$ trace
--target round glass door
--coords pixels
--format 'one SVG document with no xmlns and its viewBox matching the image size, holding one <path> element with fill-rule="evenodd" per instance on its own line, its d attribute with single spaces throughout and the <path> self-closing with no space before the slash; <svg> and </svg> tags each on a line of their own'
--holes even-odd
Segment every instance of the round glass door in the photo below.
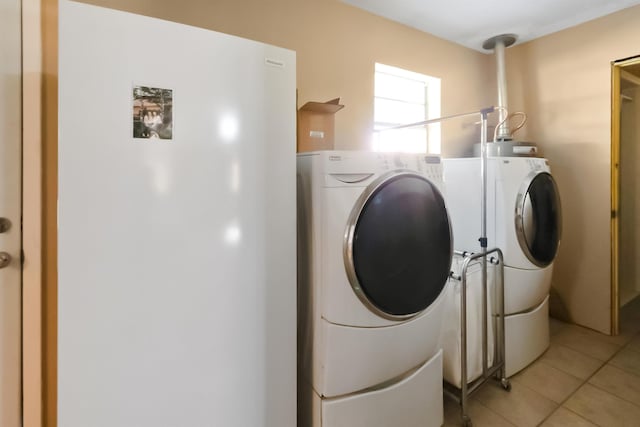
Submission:
<svg viewBox="0 0 640 427">
<path fill-rule="evenodd" d="M 555 181 L 549 173 L 532 173 L 525 182 L 517 198 L 516 205 L 516 230 L 519 243 L 526 256 L 531 262 L 540 267 L 546 267 L 555 259 L 561 236 L 561 209 L 559 195 Z"/>
<path fill-rule="evenodd" d="M 362 302 L 377 314 L 389 319 L 405 319 L 416 315 L 431 305 L 441 292 L 445 285 L 450 272 L 452 253 L 452 241 L 450 224 L 443 197 L 435 185 L 424 177 L 413 173 L 396 171 L 380 177 L 365 190 L 352 211 L 345 235 L 344 250 L 345 265 L 351 285 Z"/>
</svg>

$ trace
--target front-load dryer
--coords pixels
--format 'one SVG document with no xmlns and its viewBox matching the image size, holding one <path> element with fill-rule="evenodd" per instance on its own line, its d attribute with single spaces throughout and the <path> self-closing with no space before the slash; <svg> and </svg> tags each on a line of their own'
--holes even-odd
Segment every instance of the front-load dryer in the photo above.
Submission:
<svg viewBox="0 0 640 427">
<path fill-rule="evenodd" d="M 526 157 L 488 157 L 487 162 L 487 217 L 487 230 L 488 248 L 499 247 L 504 255 L 505 311 L 505 351 L 506 375 L 510 376 L 524 368 L 545 351 L 549 344 L 548 313 L 548 300 L 553 264 L 561 237 L 561 214 L 559 194 L 546 159 Z M 443 159 L 447 204 L 451 218 L 455 249 L 476 252 L 481 250 L 479 242 L 481 227 L 481 158 Z"/>
<path fill-rule="evenodd" d="M 442 193 L 442 166 L 439 158 L 425 155 L 338 151 L 324 151 L 299 154 L 297 160 L 298 173 L 299 371 L 299 425 L 318 427 L 350 426 L 385 427 L 390 425 L 415 426 L 439 426 L 442 422 L 442 360 L 438 342 L 443 312 L 443 290 L 450 271 L 452 255 L 452 240 L 449 220 Z"/>
</svg>

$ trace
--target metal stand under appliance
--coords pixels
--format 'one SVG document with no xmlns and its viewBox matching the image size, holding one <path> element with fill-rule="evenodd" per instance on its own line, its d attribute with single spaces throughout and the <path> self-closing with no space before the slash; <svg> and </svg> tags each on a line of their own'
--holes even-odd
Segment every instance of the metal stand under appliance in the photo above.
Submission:
<svg viewBox="0 0 640 427">
<path fill-rule="evenodd" d="M 505 376 L 505 336 L 504 313 L 504 265 L 502 252 L 498 247 L 478 253 L 455 251 L 455 254 L 464 257 L 460 275 L 450 275 L 453 279 L 461 282 L 460 305 L 461 337 L 461 389 L 445 382 L 444 392 L 459 402 L 461 406 L 461 416 L 464 427 L 470 427 L 472 423 L 468 413 L 468 396 L 494 376 L 505 390 L 510 391 L 511 387 L 509 380 Z M 469 383 L 467 381 L 467 276 L 468 264 L 477 259 L 481 259 L 482 265 L 482 376 Z M 494 293 L 497 300 L 496 343 L 494 347 L 494 362 L 492 366 L 488 367 L 488 325 L 487 321 L 488 309 L 488 289 L 486 277 L 486 261 L 497 266 L 498 288 Z M 497 257 L 486 258 L 491 253 L 496 253 Z"/>
<path fill-rule="evenodd" d="M 465 427 L 470 427 L 472 423 L 467 413 L 467 403 L 469 395 L 495 374 L 504 389 L 508 391 L 512 388 L 505 376 L 505 370 L 504 303 L 503 266 L 502 252 L 497 248 L 487 251 L 486 221 L 487 179 L 487 115 L 495 111 L 495 107 L 489 107 L 479 111 L 454 115 L 403 125 L 382 129 L 377 132 L 418 127 L 453 119 L 477 115 L 481 117 L 481 202 L 481 235 L 479 239 L 481 248 L 481 252 L 477 254 L 466 254 L 461 273 L 462 296 L 461 313 L 462 322 L 461 327 L 461 369 L 461 388 L 450 392 L 445 382 L 445 391 L 461 403 L 462 419 Z M 471 383 L 467 385 L 466 328 L 466 270 L 469 262 L 476 259 L 480 259 L 482 268 L 482 283 L 483 341 L 482 345 L 483 375 Z M 493 367 L 488 367 L 487 342 L 487 254 L 497 252 L 500 281 L 500 290 L 496 293 L 498 297 L 498 324 L 496 354 Z"/>
</svg>

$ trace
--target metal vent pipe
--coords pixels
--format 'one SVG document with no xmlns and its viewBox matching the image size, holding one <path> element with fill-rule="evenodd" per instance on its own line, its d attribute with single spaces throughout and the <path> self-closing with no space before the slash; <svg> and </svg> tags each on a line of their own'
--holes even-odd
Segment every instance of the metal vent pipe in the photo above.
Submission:
<svg viewBox="0 0 640 427">
<path fill-rule="evenodd" d="M 493 49 L 495 54 L 496 60 L 497 81 L 498 95 L 498 110 L 499 117 L 497 122 L 501 123 L 505 120 L 507 113 L 508 94 L 507 91 L 505 53 L 505 49 L 515 43 L 517 36 L 513 34 L 504 34 L 490 38 L 483 43 L 483 48 L 489 50 Z M 497 136 L 497 140 L 510 140 L 511 136 L 508 124 L 506 121 L 498 127 Z"/>
</svg>

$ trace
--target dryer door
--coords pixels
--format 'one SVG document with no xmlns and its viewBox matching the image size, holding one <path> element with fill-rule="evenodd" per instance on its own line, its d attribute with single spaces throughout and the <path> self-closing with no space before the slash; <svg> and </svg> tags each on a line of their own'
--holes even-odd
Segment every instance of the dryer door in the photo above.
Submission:
<svg viewBox="0 0 640 427">
<path fill-rule="evenodd" d="M 447 280 L 450 271 L 452 256 L 452 240 L 449 218 L 442 195 L 434 184 L 421 175 L 403 171 L 394 171 L 380 177 L 367 187 L 352 210 L 345 235 L 344 248 L 344 260 L 348 278 L 356 294 L 367 307 L 378 315 L 392 320 L 409 318 L 425 310 L 440 294 Z"/>
<path fill-rule="evenodd" d="M 552 176 L 546 172 L 532 172 L 525 181 L 516 199 L 516 214 L 515 223 L 518 240 L 524 253 L 531 262 L 540 267 L 546 267 L 555 259 L 561 236 L 561 209 L 559 195 L 556 184 Z"/>
</svg>

